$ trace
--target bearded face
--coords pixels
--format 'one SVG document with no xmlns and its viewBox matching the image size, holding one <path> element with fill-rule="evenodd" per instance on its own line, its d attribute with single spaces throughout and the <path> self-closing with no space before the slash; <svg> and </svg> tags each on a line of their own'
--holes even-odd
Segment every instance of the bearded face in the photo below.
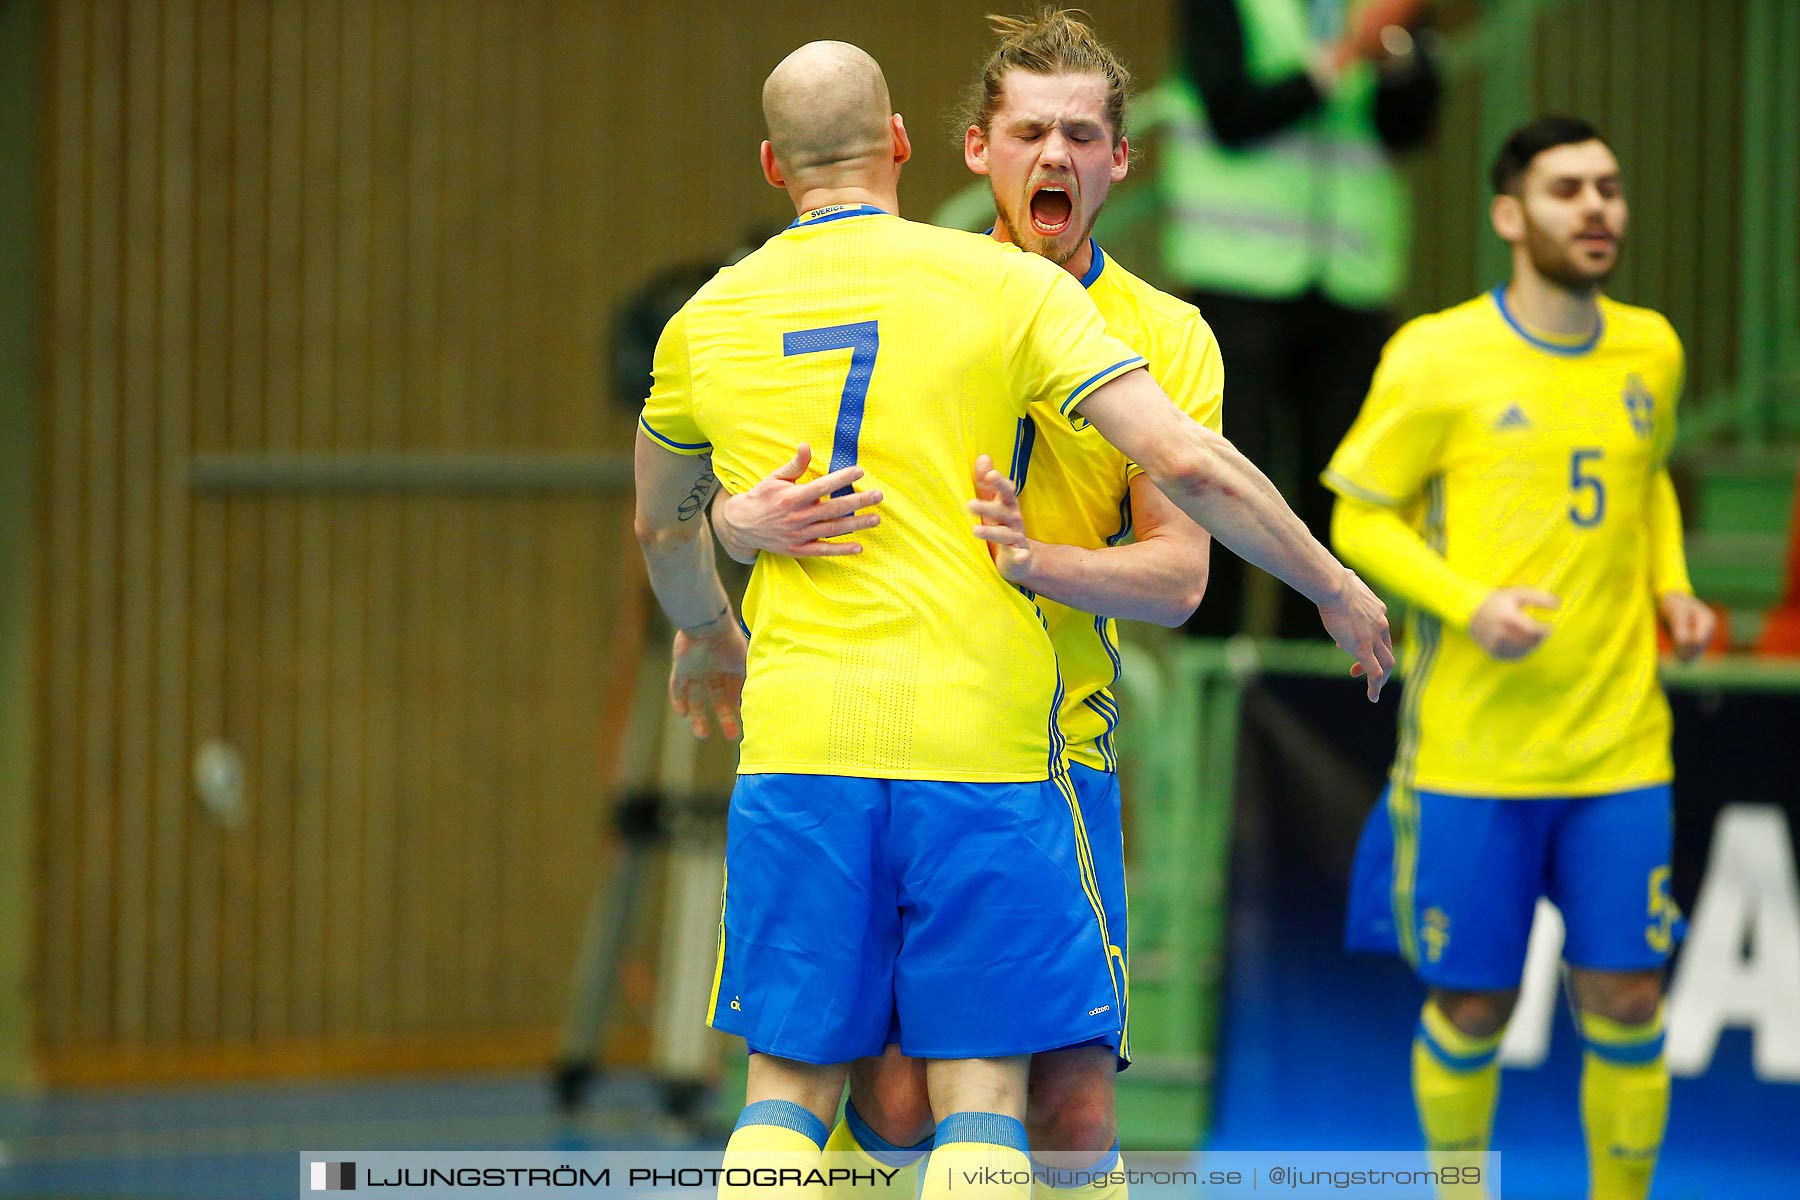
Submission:
<svg viewBox="0 0 1800 1200">
<path fill-rule="evenodd" d="M 1102 76 L 1084 74 L 1042 75 L 1014 69 L 1005 79 L 1002 102 L 990 119 L 987 132 L 972 126 L 966 137 L 965 160 L 972 170 L 989 176 L 995 203 L 997 229 L 1014 245 L 1064 266 L 1083 250 L 1112 183 L 1125 178 L 1129 149 L 1123 138 L 1115 144 L 1106 114 L 1107 84 Z"/>
<path fill-rule="evenodd" d="M 1533 269 L 1547 280 L 1574 291 L 1593 291 L 1605 283 L 1620 265 L 1629 216 L 1616 159 L 1603 142 L 1593 141 L 1554 147 L 1536 156 L 1521 181 L 1516 228 L 1502 234 L 1522 248 Z"/>
</svg>

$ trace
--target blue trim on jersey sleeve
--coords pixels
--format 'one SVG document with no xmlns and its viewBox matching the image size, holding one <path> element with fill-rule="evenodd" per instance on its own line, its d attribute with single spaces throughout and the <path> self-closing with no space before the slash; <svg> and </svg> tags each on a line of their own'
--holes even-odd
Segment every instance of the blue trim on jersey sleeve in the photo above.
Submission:
<svg viewBox="0 0 1800 1200">
<path fill-rule="evenodd" d="M 1090 244 L 1093 253 L 1091 265 L 1087 272 L 1080 278 L 1080 282 L 1084 289 L 1090 287 L 1099 277 L 1104 269 L 1106 261 L 1104 253 L 1095 241 L 1090 238 Z"/>
<path fill-rule="evenodd" d="M 1544 340 L 1533 335 L 1517 320 L 1508 307 L 1504 297 L 1505 285 L 1497 285 L 1490 293 L 1499 313 L 1508 326 L 1521 338 L 1531 345 L 1547 352 L 1567 357 L 1577 357 L 1591 351 L 1598 343 L 1604 332 L 1604 317 L 1601 316 L 1592 334 L 1582 342 L 1574 344 L 1561 344 Z"/>
<path fill-rule="evenodd" d="M 1144 364 L 1146 360 L 1140 355 L 1133 355 L 1098 372 L 1077 386 L 1059 407 L 1059 411 L 1065 416 L 1069 415 L 1069 410 L 1077 404 L 1092 387 L 1116 372 L 1121 372 L 1122 368 L 1133 367 Z"/>
<path fill-rule="evenodd" d="M 1026 484 L 1030 459 L 1035 445 L 1037 430 L 1035 422 L 1029 417 L 1019 418 L 1009 477 L 1013 480 L 1017 494 L 1022 494 Z"/>
<path fill-rule="evenodd" d="M 646 419 L 640 415 L 639 426 L 654 440 L 677 453 L 696 454 L 712 450 L 712 442 L 692 443 L 681 443 L 662 434 L 649 425 Z"/>
</svg>

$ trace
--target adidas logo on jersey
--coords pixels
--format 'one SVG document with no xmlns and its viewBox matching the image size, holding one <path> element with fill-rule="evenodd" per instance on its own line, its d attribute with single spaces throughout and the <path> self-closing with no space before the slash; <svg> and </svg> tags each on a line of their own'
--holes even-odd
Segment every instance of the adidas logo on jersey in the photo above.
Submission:
<svg viewBox="0 0 1800 1200">
<path fill-rule="evenodd" d="M 1504 414 L 1496 421 L 1493 427 L 1496 430 L 1519 429 L 1528 429 L 1532 427 L 1532 423 L 1520 407 L 1516 404 L 1508 407 Z"/>
</svg>

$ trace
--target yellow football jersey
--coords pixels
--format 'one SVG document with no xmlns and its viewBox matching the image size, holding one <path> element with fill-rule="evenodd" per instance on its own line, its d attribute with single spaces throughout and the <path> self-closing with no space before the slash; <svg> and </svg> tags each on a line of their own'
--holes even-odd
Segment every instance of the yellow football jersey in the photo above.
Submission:
<svg viewBox="0 0 1800 1200">
<path fill-rule="evenodd" d="M 653 388 L 640 424 L 657 442 L 685 454 L 711 453 L 717 477 L 732 491 L 746 491 L 791 457 L 800 440 L 817 448 L 813 475 L 859 462 L 867 472 L 861 486 L 883 490 L 882 525 L 858 536 L 865 550 L 858 556 L 798 559 L 762 554 L 753 569 L 742 610 L 751 638 L 739 770 L 955 781 L 1020 781 L 1048 779 L 1062 748 L 1055 722 L 1061 685 L 1043 620 L 1030 599 L 1001 579 L 967 509 L 977 454 L 1005 461 L 1020 418 L 1035 410 L 1066 422 L 1083 397 L 1144 360 L 1110 335 L 1078 282 L 1046 260 L 1011 252 L 980 236 L 907 222 L 865 205 L 813 211 L 702 288 L 667 326 L 655 351 Z"/>
<path fill-rule="evenodd" d="M 1491 658 L 1463 631 L 1417 611 L 1409 618 L 1396 783 L 1427 790 L 1505 798 L 1594 794 L 1665 782 L 1672 778 L 1669 708 L 1658 681 L 1648 522 L 1651 487 L 1673 441 L 1684 356 L 1668 320 L 1652 311 L 1602 299 L 1600 329 L 1581 343 L 1555 341 L 1526 328 L 1508 311 L 1498 290 L 1406 325 L 1387 346 L 1364 407 L 1323 476 L 1338 494 L 1403 509 L 1455 572 L 1489 587 L 1532 586 L 1560 597 L 1560 608 L 1540 615 L 1552 630 L 1533 652 L 1512 662 Z"/>
<path fill-rule="evenodd" d="M 1140 469 L 1092 429 L 1054 419 L 1021 422 L 1010 475 L 1020 486 L 1020 501 L 1029 535 L 1042 540 L 1094 549 L 1122 542 L 1132 531 L 1129 485 Z M 1149 371 L 1175 403 L 1199 423 L 1220 431 L 1224 371 L 1217 342 L 1196 308 L 1155 289 L 1108 258 L 1095 243 L 1092 266 L 1082 281 L 1111 334 L 1144 355 Z M 1112 734 L 1119 715 L 1111 690 L 1119 672 L 1117 621 L 1075 610 L 1042 596 L 1036 598 L 1047 623 L 1063 677 L 1064 697 L 1059 720 L 1070 760 L 1101 770 L 1118 769 Z"/>
</svg>

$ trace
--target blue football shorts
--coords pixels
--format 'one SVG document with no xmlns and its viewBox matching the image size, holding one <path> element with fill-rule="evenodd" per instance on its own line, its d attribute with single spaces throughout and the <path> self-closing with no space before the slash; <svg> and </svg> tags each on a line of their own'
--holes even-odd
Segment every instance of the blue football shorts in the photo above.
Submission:
<svg viewBox="0 0 1800 1200">
<path fill-rule="evenodd" d="M 1104 908 L 1077 801 L 1058 781 L 998 784 L 889 780 L 817 775 L 756 774 L 739 776 L 730 807 L 719 952 L 709 1024 L 745 1038 L 750 1050 L 805 1062 L 838 1063 L 881 1053 L 897 1024 L 903 1052 L 921 1058 L 1002 1057 L 1092 1042 L 1118 1045 L 1123 1000 L 1102 929 Z"/>
<path fill-rule="evenodd" d="M 1545 896 L 1560 910 L 1566 929 L 1564 960 L 1575 967 L 1614 972 L 1662 967 L 1686 925 L 1668 890 L 1672 833 L 1672 789 L 1665 784 L 1612 793 L 1564 798 L 1496 798 L 1421 791 L 1389 785 L 1363 827 L 1353 870 L 1346 926 L 1346 948 L 1401 954 L 1429 986 L 1455 990 L 1511 990 L 1520 984 L 1537 900 Z"/>
</svg>

